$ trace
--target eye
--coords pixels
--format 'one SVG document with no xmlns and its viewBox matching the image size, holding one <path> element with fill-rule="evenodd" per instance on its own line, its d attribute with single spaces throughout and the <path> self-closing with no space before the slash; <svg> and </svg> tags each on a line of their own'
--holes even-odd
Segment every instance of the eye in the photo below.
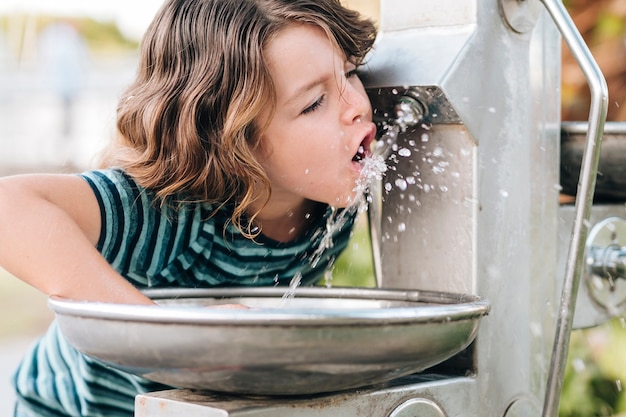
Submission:
<svg viewBox="0 0 626 417">
<path fill-rule="evenodd" d="M 345 73 L 346 78 L 348 78 L 348 79 L 355 76 L 358 76 L 359 73 L 358 68 L 353 68 L 355 69 L 350 70 Z"/>
<path fill-rule="evenodd" d="M 324 94 L 313 103 L 302 111 L 302 114 L 307 114 L 313 112 L 319 108 L 324 102 L 326 97 Z"/>
<path fill-rule="evenodd" d="M 347 60 L 344 64 L 344 75 L 346 79 L 350 79 L 351 78 L 359 75 L 359 68 L 360 66 L 349 60 Z"/>
</svg>

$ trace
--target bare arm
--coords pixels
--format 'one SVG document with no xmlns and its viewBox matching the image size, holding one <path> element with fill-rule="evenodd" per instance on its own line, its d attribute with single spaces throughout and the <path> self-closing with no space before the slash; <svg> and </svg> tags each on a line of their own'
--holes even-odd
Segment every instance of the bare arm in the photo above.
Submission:
<svg viewBox="0 0 626 417">
<path fill-rule="evenodd" d="M 100 232 L 100 212 L 96 197 L 88 184 L 79 177 L 71 175 L 28 175 L 0 178 L 0 266 L 29 284 L 47 294 L 80 300 L 136 304 L 152 304 L 152 302 L 113 269 L 95 248 Z"/>
</svg>

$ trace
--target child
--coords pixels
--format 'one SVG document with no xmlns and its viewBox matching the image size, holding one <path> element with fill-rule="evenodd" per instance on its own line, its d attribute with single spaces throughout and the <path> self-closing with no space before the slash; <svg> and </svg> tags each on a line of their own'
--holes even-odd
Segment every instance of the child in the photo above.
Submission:
<svg viewBox="0 0 626 417">
<path fill-rule="evenodd" d="M 354 215 L 335 234 L 319 262 L 308 260 L 318 250 L 329 215 L 358 199 L 355 186 L 375 133 L 369 100 L 355 72 L 375 40 L 373 23 L 342 7 L 338 0 L 168 0 L 157 14 L 144 39 L 138 76 L 120 101 L 118 109 L 118 139 L 106 153 L 104 169 L 76 175 L 42 175 L 9 177 L 0 181 L 0 266 L 47 294 L 82 300 L 136 304 L 152 304 L 139 290 L 151 287 L 196 287 L 284 285 L 301 273 L 303 285 L 312 284 L 346 245 Z M 132 416 L 135 394 L 165 388 L 101 364 L 73 350 L 54 325 L 26 356 L 14 378 L 18 399 L 15 416 Z"/>
</svg>

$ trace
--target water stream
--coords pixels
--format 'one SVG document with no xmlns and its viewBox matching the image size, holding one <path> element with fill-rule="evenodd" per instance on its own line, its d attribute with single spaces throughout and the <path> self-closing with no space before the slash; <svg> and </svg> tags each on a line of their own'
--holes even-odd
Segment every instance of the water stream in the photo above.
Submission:
<svg viewBox="0 0 626 417">
<path fill-rule="evenodd" d="M 387 166 L 382 155 L 378 153 L 373 153 L 366 156 L 361 162 L 362 167 L 354 188 L 354 197 L 350 204 L 344 209 L 339 209 L 335 207 L 330 208 L 332 214 L 329 215 L 324 229 L 319 231 L 310 238 L 313 239 L 319 239 L 319 243 L 308 260 L 314 268 L 320 262 L 326 250 L 332 248 L 334 244 L 333 239 L 334 234 L 343 228 L 348 221 L 357 213 L 361 213 L 367 210 L 367 193 L 371 185 L 376 181 L 382 180 L 383 174 L 387 171 Z M 295 297 L 297 290 L 302 278 L 302 274 L 298 273 L 291 279 L 287 292 L 282 297 L 284 301 Z M 334 259 L 329 262 L 328 268 L 324 276 L 326 286 L 330 287 L 332 280 L 332 270 Z"/>
<path fill-rule="evenodd" d="M 343 210 L 331 206 L 332 214 L 328 216 L 325 229 L 314 235 L 312 239 L 319 239 L 319 243 L 310 257 L 311 266 L 317 266 L 326 250 L 334 246 L 333 235 L 338 231 L 357 213 L 364 213 L 368 208 L 368 199 L 372 199 L 369 190 L 383 179 L 384 174 L 389 168 L 387 161 L 390 156 L 410 157 L 413 153 L 410 149 L 403 147 L 398 147 L 397 142 L 398 135 L 405 131 L 410 124 L 399 114 L 396 119 L 390 121 L 383 126 L 382 133 L 378 139 L 372 146 L 371 152 L 366 155 L 361 162 L 362 167 L 358 178 L 353 189 L 355 196 L 352 202 Z M 292 279 L 288 289 L 282 297 L 285 301 L 294 297 L 302 277 L 298 272 Z M 330 288 L 332 281 L 332 270 L 334 261 L 332 259 L 324 276 L 326 286 Z M 414 183 L 413 179 L 406 179 L 400 184 L 397 180 L 395 186 L 402 190 L 406 189 L 409 184 Z M 390 184 L 386 184 L 386 191 L 389 191 Z M 390 158 L 393 163 L 394 158 Z"/>
</svg>

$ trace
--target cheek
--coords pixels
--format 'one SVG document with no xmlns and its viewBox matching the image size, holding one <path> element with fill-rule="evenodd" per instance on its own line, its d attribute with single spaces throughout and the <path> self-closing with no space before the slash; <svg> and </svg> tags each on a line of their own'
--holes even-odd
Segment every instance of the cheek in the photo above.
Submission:
<svg viewBox="0 0 626 417">
<path fill-rule="evenodd" d="M 251 152 L 253 156 L 261 165 L 265 165 L 267 160 L 270 158 L 272 152 L 272 148 L 270 140 L 265 136 L 261 136 L 256 142 L 255 144 L 251 145 Z"/>
</svg>

